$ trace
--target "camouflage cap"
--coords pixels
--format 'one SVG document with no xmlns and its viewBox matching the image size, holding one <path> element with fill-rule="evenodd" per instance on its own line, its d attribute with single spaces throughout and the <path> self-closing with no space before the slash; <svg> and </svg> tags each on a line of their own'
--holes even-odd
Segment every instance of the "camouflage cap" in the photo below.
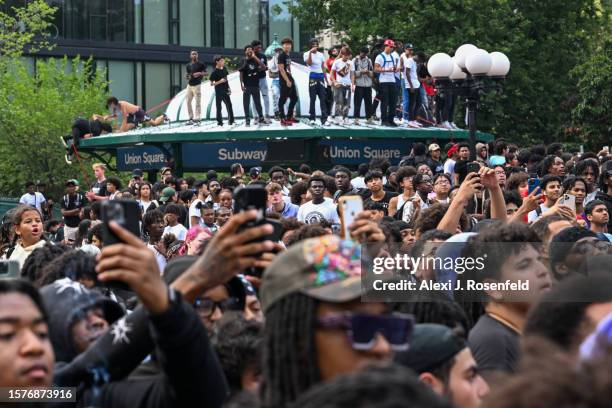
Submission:
<svg viewBox="0 0 612 408">
<path fill-rule="evenodd" d="M 361 275 L 361 246 L 353 241 L 343 240 L 333 234 L 302 241 L 277 257 L 264 273 L 260 292 L 262 305 L 265 312 L 273 303 L 290 294 L 298 292 L 325 302 L 342 303 L 350 301 L 360 297 L 362 292 Z"/>
</svg>

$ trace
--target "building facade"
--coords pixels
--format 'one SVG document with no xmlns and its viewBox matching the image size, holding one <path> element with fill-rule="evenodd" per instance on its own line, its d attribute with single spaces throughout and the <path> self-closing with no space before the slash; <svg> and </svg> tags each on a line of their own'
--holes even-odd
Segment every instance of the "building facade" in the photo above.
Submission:
<svg viewBox="0 0 612 408">
<path fill-rule="evenodd" d="M 292 37 L 295 43 L 294 50 L 300 50 L 307 45 L 308 35 L 300 31 L 299 23 L 288 12 L 283 0 L 46 0 L 58 9 L 51 32 L 56 46 L 53 50 L 40 52 L 27 58 L 71 57 L 94 58 L 97 68 L 106 70 L 111 94 L 151 109 L 170 99 L 186 85 L 184 65 L 188 62 L 190 49 L 199 50 L 201 60 L 207 64 L 209 73 L 213 56 L 218 54 L 234 58 L 242 57 L 244 45 L 258 38 L 266 47 L 273 39 L 276 33 L 279 38 Z M 3 8 L 22 5 L 29 0 L 4 0 Z"/>
</svg>

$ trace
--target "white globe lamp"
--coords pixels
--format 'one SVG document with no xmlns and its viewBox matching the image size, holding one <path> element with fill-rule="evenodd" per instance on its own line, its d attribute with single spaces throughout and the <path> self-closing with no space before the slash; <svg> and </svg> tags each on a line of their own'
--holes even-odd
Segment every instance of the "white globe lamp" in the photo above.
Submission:
<svg viewBox="0 0 612 408">
<path fill-rule="evenodd" d="M 435 78 L 448 78 L 453 71 L 454 64 L 451 57 L 445 53 L 437 53 L 431 56 L 427 64 L 428 72 Z"/>
</svg>

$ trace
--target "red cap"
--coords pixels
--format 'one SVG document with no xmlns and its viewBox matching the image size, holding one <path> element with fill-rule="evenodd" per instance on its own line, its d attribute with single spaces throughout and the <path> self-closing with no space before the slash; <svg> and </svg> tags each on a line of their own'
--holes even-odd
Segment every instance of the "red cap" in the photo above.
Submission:
<svg viewBox="0 0 612 408">
<path fill-rule="evenodd" d="M 384 41 L 384 45 L 387 46 L 394 47 L 395 45 L 393 40 L 389 39 L 388 39 Z"/>
<path fill-rule="evenodd" d="M 459 144 L 457 143 L 455 143 L 447 152 L 447 157 L 451 157 L 455 152 L 457 152 Z"/>
</svg>

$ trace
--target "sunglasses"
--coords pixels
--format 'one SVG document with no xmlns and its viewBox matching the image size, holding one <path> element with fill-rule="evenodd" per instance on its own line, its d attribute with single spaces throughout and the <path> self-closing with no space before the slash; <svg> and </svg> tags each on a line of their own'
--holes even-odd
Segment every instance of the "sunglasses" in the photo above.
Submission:
<svg viewBox="0 0 612 408">
<path fill-rule="evenodd" d="M 317 318 L 317 326 L 324 329 L 336 329 L 345 330 L 351 342 L 353 349 L 358 351 L 371 350 L 374 346 L 376 342 L 376 334 L 381 333 L 390 344 L 392 350 L 397 351 L 406 351 L 409 347 L 409 340 L 415 323 L 412 315 L 398 313 L 394 313 L 387 315 L 375 315 L 349 312 L 321 317 Z"/>
<path fill-rule="evenodd" d="M 227 310 L 239 310 L 239 304 L 238 299 L 234 298 L 229 298 L 222 301 L 216 302 L 210 299 L 197 299 L 194 303 L 194 307 L 197 312 L 205 317 L 209 317 L 213 315 L 216 309 L 219 308 L 223 313 Z"/>
</svg>

